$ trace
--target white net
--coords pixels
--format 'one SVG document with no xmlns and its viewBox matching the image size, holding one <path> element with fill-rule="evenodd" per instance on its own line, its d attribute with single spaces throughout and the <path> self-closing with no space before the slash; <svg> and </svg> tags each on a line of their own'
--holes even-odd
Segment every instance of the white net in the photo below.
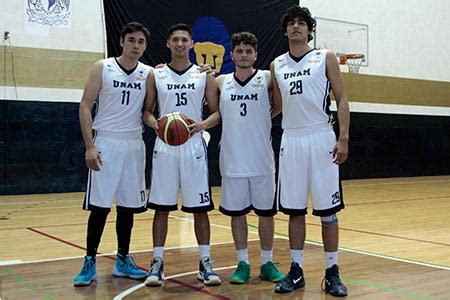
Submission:
<svg viewBox="0 0 450 300">
<path fill-rule="evenodd" d="M 349 73 L 359 73 L 359 70 L 361 65 L 364 58 L 364 55 L 360 54 L 348 54 L 346 55 L 345 56 L 345 62 L 348 68 Z"/>
</svg>

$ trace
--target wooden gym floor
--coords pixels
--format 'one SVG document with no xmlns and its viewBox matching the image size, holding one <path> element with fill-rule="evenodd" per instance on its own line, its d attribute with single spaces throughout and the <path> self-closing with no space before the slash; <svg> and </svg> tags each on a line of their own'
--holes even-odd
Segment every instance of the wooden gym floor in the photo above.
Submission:
<svg viewBox="0 0 450 300">
<path fill-rule="evenodd" d="M 186 299 L 329 299 L 334 298 L 322 292 L 320 288 L 324 270 L 324 259 L 321 244 L 320 219 L 308 215 L 307 220 L 307 244 L 305 250 L 305 268 L 306 289 L 286 295 L 273 294 L 273 283 L 262 282 L 258 279 L 259 265 L 259 244 L 257 232 L 257 218 L 253 213 L 248 216 L 250 261 L 252 266 L 252 281 L 247 285 L 231 285 L 227 282 L 235 267 L 236 260 L 229 219 L 216 210 L 210 213 L 212 233 L 212 253 L 215 269 L 224 281 L 220 287 L 205 287 L 195 279 L 198 266 L 198 252 L 193 231 L 192 215 L 176 211 L 170 215 L 169 234 L 166 245 L 165 260 L 166 281 L 163 287 L 149 288 L 143 286 L 142 282 L 128 279 L 114 278 L 111 274 L 116 246 L 114 210 L 109 217 L 99 250 L 102 254 L 97 259 L 97 281 L 88 287 L 76 288 L 72 286 L 73 278 L 79 271 L 83 261 L 88 213 L 81 210 L 83 193 L 41 195 L 0 196 L 0 299 L 173 299 L 182 297 Z M 346 209 L 339 214 L 340 232 L 340 261 L 341 276 L 349 289 L 348 299 L 450 299 L 450 176 L 424 177 L 343 181 Z M 138 266 L 147 270 L 151 257 L 151 234 L 152 210 L 136 216 L 132 239 L 132 251 Z M 278 213 L 275 223 L 274 260 L 280 263 L 279 268 L 286 273 L 289 268 L 288 217 Z M 213 197 L 217 208 L 220 198 L 220 187 L 214 187 Z"/>
</svg>

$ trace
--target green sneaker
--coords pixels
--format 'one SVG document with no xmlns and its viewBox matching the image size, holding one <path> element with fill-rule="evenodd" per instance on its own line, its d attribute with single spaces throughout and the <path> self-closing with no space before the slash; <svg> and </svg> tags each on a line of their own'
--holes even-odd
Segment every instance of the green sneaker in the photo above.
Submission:
<svg viewBox="0 0 450 300">
<path fill-rule="evenodd" d="M 235 284 L 243 284 L 249 281 L 250 279 L 250 265 L 244 261 L 240 261 L 238 264 L 236 271 L 233 273 L 230 279 L 230 283 Z"/>
<path fill-rule="evenodd" d="M 285 275 L 278 270 L 275 266 L 273 262 L 270 261 L 261 266 L 260 271 L 260 277 L 262 280 L 266 280 L 275 283 L 281 281 L 284 277 Z"/>
</svg>

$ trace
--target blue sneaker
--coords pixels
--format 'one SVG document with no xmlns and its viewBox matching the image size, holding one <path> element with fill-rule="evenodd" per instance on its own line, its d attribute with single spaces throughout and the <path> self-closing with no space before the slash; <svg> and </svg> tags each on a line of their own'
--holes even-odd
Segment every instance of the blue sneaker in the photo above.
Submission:
<svg viewBox="0 0 450 300">
<path fill-rule="evenodd" d="M 209 257 L 205 259 L 202 259 L 199 263 L 199 272 L 197 276 L 197 279 L 203 282 L 206 286 L 210 286 L 219 285 L 221 284 L 221 280 L 217 274 L 212 270 L 212 264 Z"/>
<path fill-rule="evenodd" d="M 161 257 L 156 257 L 152 260 L 150 268 L 148 272 L 148 276 L 145 281 L 145 285 L 148 286 L 161 286 L 164 279 L 164 263 Z"/>
<path fill-rule="evenodd" d="M 84 264 L 81 271 L 74 279 L 74 286 L 87 286 L 91 284 L 94 279 L 95 281 L 96 275 L 96 259 L 90 256 L 85 256 L 85 259 Z"/>
<path fill-rule="evenodd" d="M 128 254 L 124 257 L 118 254 L 116 257 L 116 262 L 113 268 L 112 273 L 114 276 L 121 277 L 126 277 L 134 279 L 143 279 L 147 277 L 147 272 L 139 269 L 136 265 L 131 255 Z"/>
</svg>

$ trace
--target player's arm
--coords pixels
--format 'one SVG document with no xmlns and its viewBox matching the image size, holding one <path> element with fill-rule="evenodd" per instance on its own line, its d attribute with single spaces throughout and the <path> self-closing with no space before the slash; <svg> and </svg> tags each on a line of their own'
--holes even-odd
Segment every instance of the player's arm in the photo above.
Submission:
<svg viewBox="0 0 450 300">
<path fill-rule="evenodd" d="M 145 123 L 146 124 L 150 127 L 155 129 L 156 131 L 157 127 L 157 121 L 153 113 L 155 106 L 157 93 L 153 68 L 151 68 L 147 78 L 146 97 L 145 96 L 144 106 L 144 110 L 143 119 Z"/>
<path fill-rule="evenodd" d="M 191 135 L 201 131 L 215 126 L 220 123 L 220 117 L 218 101 L 218 85 L 216 80 L 212 74 L 206 74 L 206 82 L 205 95 L 208 106 L 210 114 L 207 119 L 202 121 L 193 123 L 194 124 L 188 125 L 191 131 Z"/>
<path fill-rule="evenodd" d="M 272 95 L 272 109 L 271 116 L 272 118 L 278 115 L 282 110 L 282 103 L 281 94 L 276 78 L 275 73 L 274 62 L 273 60 L 270 66 L 270 72 L 269 76 L 271 77 L 271 86 L 270 84 Z"/>
<path fill-rule="evenodd" d="M 218 90 L 219 96 L 222 88 L 222 86 L 224 81 L 225 75 L 221 75 L 216 78 L 216 79 Z"/>
<path fill-rule="evenodd" d="M 345 90 L 340 70 L 334 52 L 328 51 L 326 55 L 326 70 L 327 76 L 331 84 L 332 91 L 336 101 L 339 125 L 339 137 L 336 145 L 333 150 L 334 156 L 334 163 L 339 164 L 343 163 L 347 159 L 348 155 L 349 128 L 350 114 L 348 100 Z"/>
<path fill-rule="evenodd" d="M 101 60 L 95 63 L 91 68 L 87 81 L 85 85 L 79 109 L 79 116 L 81 131 L 85 146 L 85 162 L 87 167 L 92 170 L 96 171 L 100 171 L 101 161 L 100 155 L 95 146 L 93 141 L 92 130 L 92 124 L 93 120 L 92 115 L 92 109 L 95 103 L 95 101 L 102 87 L 102 83 L 103 61 Z"/>
</svg>

